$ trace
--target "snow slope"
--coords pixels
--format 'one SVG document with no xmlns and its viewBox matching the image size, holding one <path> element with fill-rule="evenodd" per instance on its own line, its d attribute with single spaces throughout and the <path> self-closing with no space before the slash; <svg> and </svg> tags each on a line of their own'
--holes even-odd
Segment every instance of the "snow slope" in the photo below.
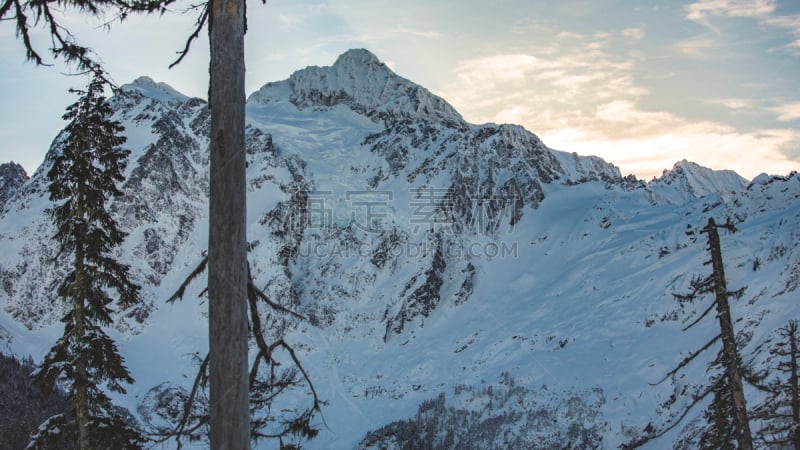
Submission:
<svg viewBox="0 0 800 450">
<path fill-rule="evenodd" d="M 496 413 L 481 401 L 457 393 L 485 389 L 511 379 L 559 418 L 546 432 L 565 437 L 576 419 L 558 408 L 562 401 L 591 392 L 591 419 L 602 448 L 614 448 L 641 435 L 648 424 L 661 430 L 675 413 L 661 405 L 690 380 L 704 380 L 711 354 L 687 368 L 683 379 L 652 386 L 686 355 L 715 334 L 713 321 L 681 333 L 692 311 L 681 311 L 671 293 L 685 291 L 693 274 L 705 270 L 704 237 L 696 232 L 711 217 L 734 220 L 741 231 L 722 237 L 729 286 L 748 289 L 732 307 L 744 354 L 758 367 L 766 361 L 755 349 L 790 318 L 800 318 L 800 176 L 760 177 L 749 184 L 734 173 L 714 171 L 685 161 L 649 184 L 621 175 L 616 167 L 598 158 L 553 151 L 527 130 L 516 125 L 468 124 L 447 102 L 394 73 L 366 50 L 350 50 L 329 67 L 309 67 L 280 82 L 265 85 L 247 100 L 248 212 L 251 269 L 257 286 L 273 299 L 309 317 L 302 322 L 278 313 L 263 314 L 271 335 L 281 333 L 294 345 L 326 405 L 320 437 L 302 446 L 311 449 L 355 449 L 367 432 L 415 415 L 420 404 L 444 393 L 448 401 L 488 416 Z M 207 245 L 208 111 L 205 103 L 143 76 L 122 89 L 128 94 L 112 99 L 117 119 L 124 123 L 131 153 L 123 195 L 108 205 L 130 235 L 118 253 L 144 287 L 144 304 L 119 314 L 114 334 L 137 383 L 117 400 L 145 422 L 154 420 L 153 398 L 167 387 L 190 389 L 197 363 L 207 350 L 203 282 L 192 284 L 183 302 L 164 303 L 199 262 Z M 59 335 L 62 307 L 51 296 L 61 270 L 55 256 L 44 177 L 49 159 L 7 202 L 0 223 L 0 348 L 39 359 Z M 648 446 L 666 449 L 697 426 L 680 426 Z M 497 411 L 523 411 L 535 401 L 521 397 Z M 506 429 L 506 435 L 534 439 L 520 423 Z M 308 399 L 303 391 L 282 400 L 288 409 Z M 700 415 L 702 404 L 686 418 L 686 424 Z M 760 394 L 752 389 L 746 393 L 757 403 Z M 56 137 L 50 153 L 58 151 L 61 140 Z M 275 443 L 261 442 L 257 448 L 273 448 Z"/>
</svg>

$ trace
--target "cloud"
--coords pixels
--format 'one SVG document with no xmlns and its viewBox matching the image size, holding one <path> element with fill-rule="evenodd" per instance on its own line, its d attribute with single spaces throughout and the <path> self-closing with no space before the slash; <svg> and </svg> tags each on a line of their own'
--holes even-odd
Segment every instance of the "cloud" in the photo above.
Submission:
<svg viewBox="0 0 800 450">
<path fill-rule="evenodd" d="M 669 113 L 653 112 L 645 112 L 638 110 L 632 102 L 624 100 L 616 100 L 609 103 L 599 105 L 596 109 L 595 117 L 606 122 L 621 123 L 627 126 L 634 125 L 638 127 L 650 128 L 655 126 L 660 127 L 672 121 L 672 117 Z"/>
<path fill-rule="evenodd" d="M 298 14 L 289 14 L 284 13 L 276 15 L 281 29 L 285 30 L 292 29 L 296 28 L 304 22 L 305 22 L 305 17 Z"/>
<path fill-rule="evenodd" d="M 721 98 L 717 99 L 705 99 L 701 101 L 711 105 L 722 106 L 728 109 L 737 110 L 754 107 L 753 101 L 749 99 L 737 98 Z"/>
<path fill-rule="evenodd" d="M 455 68 L 455 82 L 442 88 L 439 93 L 453 103 L 466 116 L 478 121 L 498 121 L 498 117 L 509 117 L 509 107 L 528 105 L 526 110 L 535 111 L 534 115 L 555 116 L 568 110 L 576 109 L 575 105 L 581 104 L 585 114 L 593 114 L 594 105 L 615 98 L 633 98 L 645 95 L 647 91 L 634 83 L 632 73 L 635 63 L 631 58 L 615 56 L 604 49 L 615 37 L 607 34 L 589 36 L 576 34 L 567 41 L 555 41 L 551 48 L 495 54 L 460 61 Z M 519 115 L 518 108 L 514 114 Z"/>
<path fill-rule="evenodd" d="M 642 40 L 645 36 L 645 32 L 643 27 L 635 27 L 633 28 L 629 28 L 622 30 L 621 34 L 626 37 L 634 41 Z"/>
<path fill-rule="evenodd" d="M 672 47 L 680 53 L 695 58 L 707 59 L 716 57 L 719 54 L 715 51 L 719 48 L 719 43 L 718 41 L 707 36 L 698 36 L 676 42 Z"/>
<path fill-rule="evenodd" d="M 276 15 L 280 29 L 285 30 L 294 30 L 308 25 L 309 20 L 328 14 L 329 14 L 329 7 L 325 4 L 300 4 L 290 10 L 279 10 Z"/>
<path fill-rule="evenodd" d="M 669 112 L 643 111 L 630 102 L 614 102 L 598 107 L 598 119 L 609 120 L 609 112 L 619 121 L 623 121 L 625 125 L 624 132 L 606 131 L 604 145 L 619 145 L 618 149 L 608 148 L 609 152 L 618 158 L 619 164 L 637 173 L 657 175 L 661 168 L 669 167 L 673 162 L 686 157 L 709 167 L 732 169 L 747 177 L 753 177 L 763 171 L 784 174 L 797 169 L 800 164 L 789 159 L 786 153 L 800 139 L 800 130 L 778 129 L 764 129 L 746 132 L 712 121 L 693 121 Z M 647 158 L 640 158 L 643 148 L 652 154 Z M 600 124 L 596 124 L 598 131 L 608 129 Z M 666 162 L 667 166 L 659 167 L 658 161 Z"/>
<path fill-rule="evenodd" d="M 511 27 L 511 32 L 514 34 L 522 35 L 542 32 L 551 33 L 555 27 L 552 24 L 540 21 L 540 20 L 532 18 L 527 18 L 516 21 Z"/>
<path fill-rule="evenodd" d="M 775 0 L 702 0 L 685 6 L 685 10 L 689 19 L 711 27 L 708 23 L 709 19 L 714 16 L 723 17 L 739 17 L 762 18 L 766 17 L 773 13 L 776 9 L 777 5 Z"/>
<path fill-rule="evenodd" d="M 793 34 L 795 40 L 785 46 L 795 53 L 800 53 L 800 14 L 794 14 L 796 15 L 776 16 L 767 17 L 763 22 L 771 26 L 784 29 Z"/>
<path fill-rule="evenodd" d="M 534 56 L 521 53 L 501 54 L 478 59 L 463 61 L 456 67 L 456 79 L 471 91 L 475 89 L 490 89 L 515 81 L 523 81 L 529 76 L 535 76 L 534 70 L 549 68 L 550 64 Z M 544 72 L 550 76 L 561 76 L 548 72 Z M 471 94 L 467 91 L 466 95 Z"/>
<path fill-rule="evenodd" d="M 411 35 L 416 37 L 431 38 L 438 38 L 442 37 L 442 34 L 438 32 L 432 31 L 415 30 L 401 26 L 398 26 L 394 31 L 399 34 L 404 34 Z"/>
<path fill-rule="evenodd" d="M 757 20 L 760 24 L 785 30 L 793 35 L 793 41 L 784 46 L 794 52 L 800 52 L 800 14 L 786 15 L 775 15 L 777 8 L 777 0 L 702 0 L 685 6 L 686 18 L 701 24 L 718 33 L 720 32 L 712 23 L 712 19 L 716 17 L 725 18 L 749 18 Z"/>
<path fill-rule="evenodd" d="M 800 163 L 793 159 L 800 150 L 800 130 L 779 128 L 760 129 L 751 131 L 742 131 L 730 126 L 708 120 L 694 121 L 671 112 L 642 110 L 632 101 L 617 100 L 597 106 L 594 120 L 571 121 L 561 128 L 554 128 L 539 135 L 550 146 L 580 153 L 598 155 L 621 167 L 624 173 L 633 173 L 645 179 L 660 175 L 663 169 L 671 167 L 675 162 L 685 158 L 715 169 L 731 169 L 748 178 L 752 178 L 762 172 L 774 174 L 784 174 L 800 169 Z M 790 112 L 800 115 L 800 103 Z"/>
<path fill-rule="evenodd" d="M 638 124 L 635 117 L 629 117 L 634 129 L 624 133 L 611 133 L 599 126 L 591 127 L 564 127 L 539 134 L 550 147 L 586 154 L 598 155 L 621 167 L 623 173 L 633 173 L 644 180 L 656 176 L 679 160 L 686 158 L 705 166 L 717 169 L 729 169 L 751 179 L 760 173 L 785 174 L 800 167 L 797 161 L 790 160 L 789 156 L 799 151 L 797 142 L 800 138 L 800 131 L 787 129 L 768 129 L 751 132 L 744 132 L 710 121 L 692 122 L 669 113 L 645 113 L 642 118 L 645 124 Z M 654 128 L 648 120 L 657 116 L 665 118 L 663 127 Z"/>
<path fill-rule="evenodd" d="M 640 104 L 650 92 L 635 79 L 638 61 L 634 53 L 621 52 L 618 43 L 636 33 L 622 31 L 613 35 L 576 35 L 556 41 L 545 51 L 533 48 L 463 60 L 455 68 L 455 82 L 437 92 L 453 104 L 469 120 L 476 122 L 518 123 L 539 135 L 547 145 L 560 150 L 600 156 L 621 167 L 622 171 L 646 179 L 656 176 L 679 160 L 690 159 L 709 167 L 734 170 L 750 179 L 762 172 L 785 174 L 800 167 L 795 159 L 800 152 L 800 130 L 779 127 L 744 131 L 715 121 L 690 119 L 674 112 L 644 109 Z M 752 108 L 751 100 L 737 98 L 721 98 L 707 101 L 732 109 Z M 774 111 L 788 120 L 800 113 L 799 105 L 787 104 Z"/>
<path fill-rule="evenodd" d="M 580 39 L 584 37 L 585 36 L 581 34 L 576 32 L 568 31 L 561 31 L 563 32 L 559 32 L 556 36 L 557 38 L 566 39 Z"/>
<path fill-rule="evenodd" d="M 800 102 L 796 102 L 784 104 L 771 109 L 778 114 L 778 120 L 782 122 L 786 122 L 795 121 L 800 119 Z"/>
</svg>

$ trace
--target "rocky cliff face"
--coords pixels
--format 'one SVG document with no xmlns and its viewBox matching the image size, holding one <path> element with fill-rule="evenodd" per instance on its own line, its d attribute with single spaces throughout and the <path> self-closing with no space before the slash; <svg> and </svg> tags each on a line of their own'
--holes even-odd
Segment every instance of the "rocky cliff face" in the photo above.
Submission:
<svg viewBox="0 0 800 450">
<path fill-rule="evenodd" d="M 296 346 L 323 398 L 331 402 L 325 414 L 329 429 L 308 448 L 354 448 L 369 429 L 407 429 L 402 421 L 426 409 L 418 406 L 445 393 L 459 403 L 436 406 L 453 418 L 470 417 L 487 401 L 501 402 L 497 409 L 481 409 L 479 427 L 492 426 L 498 440 L 517 425 L 581 410 L 591 419 L 591 439 L 604 447 L 615 447 L 668 415 L 658 406 L 673 393 L 673 386 L 650 386 L 713 328 L 701 328 L 694 334 L 680 333 L 682 316 L 670 293 L 688 285 L 692 273 L 702 269 L 704 245 L 695 230 L 711 216 L 736 220 L 741 232 L 725 241 L 731 286 L 749 285 L 747 297 L 735 306 L 749 351 L 786 318 L 800 315 L 797 293 L 800 277 L 800 176 L 760 177 L 749 184 L 736 175 L 682 162 L 650 184 L 625 176 L 603 159 L 550 150 L 537 136 L 517 125 L 469 124 L 444 100 L 396 74 L 366 50 L 351 50 L 329 67 L 310 67 L 296 72 L 287 80 L 266 85 L 247 99 L 248 233 L 253 280 L 271 299 L 308 317 L 306 322 L 272 312 L 261 320 Z M 194 367 L 191 356 L 206 351 L 203 282 L 192 284 L 182 304 L 163 303 L 202 259 L 207 243 L 208 138 L 209 115 L 206 103 L 142 76 L 112 99 L 116 119 L 124 123 L 131 153 L 122 194 L 108 205 L 129 237 L 118 254 L 144 288 L 145 304 L 117 314 L 117 332 L 138 385 L 120 402 L 153 418 L 154 404 L 142 404 L 185 386 Z M 44 173 L 63 139 L 57 137 L 41 169 L 6 202 L 0 221 L 0 345 L 21 354 L 44 352 L 63 312 L 51 294 L 65 264 L 55 258 Z M 554 428 L 541 432 L 554 442 L 570 433 L 571 421 L 549 420 Z M 525 396 L 535 391 L 545 416 L 523 415 L 514 405 L 539 405 Z M 591 392 L 597 401 L 559 406 L 581 392 Z M 704 379 L 702 362 L 690 378 Z M 489 386 L 508 392 L 500 401 Z M 522 421 L 493 419 L 499 413 Z"/>
<path fill-rule="evenodd" d="M 747 186 L 748 182 L 735 172 L 728 170 L 715 171 L 685 160 L 676 163 L 671 170 L 665 170 L 662 176 L 651 181 L 649 185 L 654 202 L 663 202 L 677 204 L 685 203 L 694 199 L 710 195 L 717 195 L 726 201 L 730 200 Z"/>
<path fill-rule="evenodd" d="M 13 162 L 0 164 L 0 211 L 2 211 L 4 205 L 29 178 L 28 175 L 22 166 Z"/>
</svg>

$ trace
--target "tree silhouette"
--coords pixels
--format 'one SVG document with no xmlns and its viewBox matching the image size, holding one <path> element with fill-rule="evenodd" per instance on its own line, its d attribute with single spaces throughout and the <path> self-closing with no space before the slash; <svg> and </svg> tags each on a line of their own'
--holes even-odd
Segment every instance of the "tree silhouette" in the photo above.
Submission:
<svg viewBox="0 0 800 450">
<path fill-rule="evenodd" d="M 245 102 L 244 79 L 244 35 L 246 31 L 245 0 L 215 0 L 193 6 L 199 13 L 194 32 L 190 34 L 176 64 L 187 54 L 192 43 L 208 23 L 210 46 L 210 63 L 209 102 L 211 110 L 209 221 L 208 266 L 210 374 L 210 417 L 211 449 L 249 449 L 248 375 L 246 194 L 245 185 L 244 110 Z M 40 65 L 45 63 L 30 39 L 30 26 L 42 23 L 48 30 L 54 46 L 50 49 L 53 55 L 75 65 L 78 70 L 92 72 L 97 78 L 108 82 L 103 69 L 89 48 L 76 41 L 70 32 L 57 21 L 52 8 L 73 8 L 83 13 L 99 17 L 111 12 L 121 21 L 132 13 L 164 13 L 175 0 L 45 0 L 38 1 L 0 0 L 0 20 L 14 20 L 17 36 L 23 41 L 28 59 Z"/>
<path fill-rule="evenodd" d="M 743 377 L 730 310 L 729 297 L 740 298 L 744 292 L 744 288 L 734 291 L 728 291 L 718 231 L 719 227 L 735 233 L 735 227 L 729 220 L 723 225 L 718 224 L 710 217 L 708 223 L 700 232 L 708 235 L 707 246 L 711 259 L 704 264 L 712 264 L 712 272 L 706 276 L 694 276 L 690 283 L 690 291 L 685 294 L 673 294 L 681 305 L 698 301 L 708 294 L 713 294 L 713 300 L 699 316 L 683 329 L 683 332 L 695 326 L 715 310 L 721 332 L 700 348 L 682 359 L 674 369 L 666 374 L 656 385 L 676 375 L 685 367 L 720 341 L 722 345 L 716 358 L 712 361 L 711 366 L 722 368 L 723 373 L 712 378 L 710 383 L 691 394 L 692 398 L 688 406 L 681 412 L 675 415 L 673 421 L 660 431 L 653 430 L 643 437 L 634 442 L 627 444 L 624 448 L 634 448 L 663 435 L 681 423 L 692 408 L 712 394 L 714 395 L 711 408 L 705 413 L 710 425 L 710 432 L 702 436 L 706 444 L 720 443 L 729 441 L 731 435 L 741 450 L 752 450 L 753 446 L 742 381 Z M 673 396 L 663 406 L 670 408 L 674 405 L 677 399 Z"/>
<path fill-rule="evenodd" d="M 252 440 L 277 439 L 282 448 L 295 448 L 283 441 L 288 438 L 312 439 L 320 432 L 312 422 L 317 413 L 321 416 L 321 408 L 324 403 L 318 396 L 314 385 L 291 345 L 285 341 L 280 332 L 271 337 L 262 324 L 262 315 L 273 313 L 304 320 L 308 319 L 273 301 L 256 286 L 248 273 L 247 291 L 250 335 L 257 351 L 256 355 L 249 369 L 248 380 L 250 392 L 249 401 L 249 432 Z M 204 409 L 205 402 L 200 401 L 203 392 L 208 389 L 210 353 L 200 363 L 191 392 L 180 400 L 183 404 L 183 413 L 175 420 L 172 428 L 161 428 L 154 431 L 161 442 L 174 438 L 180 448 L 183 440 L 196 441 L 201 439 L 210 424 L 210 411 Z M 280 395 L 294 389 L 304 387 L 309 389 L 312 399 L 306 408 L 289 410 L 283 409 L 278 413 L 274 412 L 274 403 Z M 192 281 L 207 270 L 208 258 L 203 259 L 167 302 L 173 302 L 183 298 L 186 289 Z M 289 355 L 292 365 L 289 369 L 283 369 L 277 354 L 282 352 Z M 208 290 L 204 289 L 200 295 L 206 294 Z"/>
<path fill-rule="evenodd" d="M 65 145 L 55 158 L 48 174 L 50 199 L 57 204 L 50 211 L 57 228 L 55 238 L 59 245 L 59 254 L 72 254 L 72 265 L 57 289 L 58 296 L 67 303 L 68 311 L 61 321 L 65 324 L 64 333 L 45 357 L 36 374 L 37 381 L 51 391 L 57 385 L 69 385 L 69 412 L 53 416 L 42 425 L 32 440 L 32 448 L 46 447 L 51 437 L 73 433 L 79 449 L 114 448 L 140 448 L 143 439 L 139 432 L 122 418 L 103 390 L 103 386 L 113 392 L 126 393 L 122 385 L 133 381 L 115 344 L 102 328 L 111 325 L 113 307 L 127 308 L 139 302 L 139 287 L 132 282 L 128 267 L 113 259 L 112 252 L 126 237 L 106 209 L 106 202 L 111 197 L 121 194 L 116 184 L 121 181 L 129 152 L 120 148 L 127 138 L 119 135 L 124 129 L 119 123 L 109 120 L 112 112 L 103 94 L 105 81 L 93 76 L 86 91 L 72 91 L 81 95 L 80 99 L 68 108 L 63 118 L 68 121 Z"/>
<path fill-rule="evenodd" d="M 772 356 L 778 359 L 775 369 L 780 373 L 779 377 L 773 380 L 767 387 L 769 394 L 766 400 L 755 409 L 754 417 L 767 423 L 757 434 L 764 443 L 771 445 L 785 445 L 790 446 L 796 450 L 800 450 L 800 390 L 798 386 L 798 359 L 800 355 L 800 335 L 797 321 L 793 320 L 777 331 L 781 339 L 769 351 Z"/>
</svg>

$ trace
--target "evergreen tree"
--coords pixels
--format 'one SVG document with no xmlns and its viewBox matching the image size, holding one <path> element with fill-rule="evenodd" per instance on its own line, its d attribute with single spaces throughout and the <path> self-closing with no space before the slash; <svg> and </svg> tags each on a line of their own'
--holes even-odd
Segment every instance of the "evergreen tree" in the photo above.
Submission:
<svg viewBox="0 0 800 450">
<path fill-rule="evenodd" d="M 0 419 L 0 449 L 20 449 L 25 448 L 32 434 L 45 419 L 64 410 L 68 407 L 68 402 L 63 393 L 57 390 L 43 395 L 42 391 L 33 381 L 31 374 L 35 367 L 33 359 L 29 357 L 19 360 L 12 356 L 0 353 Z M 59 449 L 70 450 L 69 441 L 65 440 L 58 445 Z"/>
<path fill-rule="evenodd" d="M 112 324 L 113 307 L 126 308 L 139 302 L 139 287 L 130 280 L 129 267 L 115 260 L 111 253 L 126 237 L 105 208 L 108 198 L 121 194 L 116 184 L 123 180 L 123 172 L 129 151 L 119 147 L 127 140 L 119 135 L 124 129 L 119 123 L 110 119 L 112 111 L 104 96 L 104 80 L 93 76 L 86 91 L 71 90 L 80 95 L 79 100 L 68 108 L 63 118 L 68 121 L 64 148 L 55 158 L 48 174 L 50 199 L 56 204 L 50 211 L 57 229 L 54 239 L 59 243 L 59 255 L 68 254 L 72 256 L 72 265 L 57 289 L 57 294 L 67 305 L 67 313 L 62 319 L 65 325 L 63 334 L 45 357 L 36 374 L 37 381 L 48 389 L 58 385 L 66 388 L 70 399 L 68 412 L 53 416 L 44 423 L 33 437 L 29 448 L 48 448 L 51 437 L 66 434 L 74 437 L 79 449 L 117 449 L 140 448 L 143 438 L 119 413 L 104 390 L 125 394 L 122 384 L 133 381 L 115 344 L 102 328 Z"/>
<path fill-rule="evenodd" d="M 775 369 L 780 373 L 779 377 L 773 380 L 768 386 L 769 396 L 756 410 L 754 416 L 764 421 L 765 426 L 760 429 L 758 433 L 759 438 L 766 444 L 776 444 L 788 446 L 796 450 L 800 450 L 800 390 L 798 386 L 798 358 L 800 358 L 800 335 L 797 321 L 793 320 L 778 330 L 778 334 L 782 339 L 770 349 L 770 355 L 778 359 L 778 363 Z"/>
<path fill-rule="evenodd" d="M 202 1 L 190 8 L 200 11 L 195 27 L 174 66 L 187 55 L 192 43 L 208 23 L 210 55 L 209 101 L 211 110 L 208 278 L 211 412 L 210 417 L 212 449 L 249 448 L 249 397 L 248 368 L 246 199 L 244 133 L 245 88 L 244 37 L 246 30 L 245 0 Z M 0 0 L 0 20 L 12 20 L 26 50 L 26 57 L 38 65 L 45 64 L 30 36 L 31 23 L 44 26 L 49 32 L 52 44 L 50 50 L 54 56 L 74 65 L 79 71 L 90 72 L 107 82 L 103 68 L 89 48 L 77 42 L 67 28 L 58 23 L 54 9 L 74 8 L 80 12 L 99 17 L 109 13 L 122 21 L 132 13 L 164 13 L 177 0 Z"/>
</svg>

